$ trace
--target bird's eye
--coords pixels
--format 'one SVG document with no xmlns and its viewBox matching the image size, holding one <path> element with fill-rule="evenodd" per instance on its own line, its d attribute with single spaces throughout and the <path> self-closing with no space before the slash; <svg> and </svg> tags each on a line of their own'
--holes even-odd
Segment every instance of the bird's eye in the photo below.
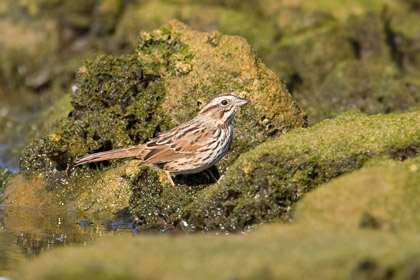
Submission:
<svg viewBox="0 0 420 280">
<path fill-rule="evenodd" d="M 227 105 L 228 101 L 227 103 L 227 100 L 222 100 L 221 103 L 223 105 Z"/>
</svg>

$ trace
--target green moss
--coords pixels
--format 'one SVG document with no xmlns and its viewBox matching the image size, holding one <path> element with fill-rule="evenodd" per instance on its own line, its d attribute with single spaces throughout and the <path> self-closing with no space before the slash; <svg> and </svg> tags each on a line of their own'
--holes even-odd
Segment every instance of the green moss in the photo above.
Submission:
<svg viewBox="0 0 420 280">
<path fill-rule="evenodd" d="M 86 32 L 90 31 L 98 34 L 103 34 L 112 33 L 115 29 L 124 7 L 124 0 L 106 0 L 104 1 L 90 0 L 88 1 L 65 1 L 61 3 L 60 8 L 62 15 L 60 21 L 64 28 L 75 30 L 73 31 Z"/>
<path fill-rule="evenodd" d="M 381 112 L 385 113 L 407 111 L 411 109 L 413 104 L 417 104 L 420 98 L 418 85 L 409 78 L 406 73 L 413 73 L 416 53 L 413 48 L 413 41 L 395 31 L 399 29 L 394 24 L 394 16 L 401 22 L 397 12 L 393 11 L 381 16 L 377 13 L 367 13 L 350 17 L 345 21 L 324 20 L 308 29 L 303 29 L 299 32 L 286 33 L 279 43 L 275 61 L 280 62 L 272 65 L 283 77 L 299 105 L 308 113 L 310 123 L 316 123 L 326 118 L 330 118 L 349 109 L 358 109 L 363 112 L 372 114 Z"/>
<path fill-rule="evenodd" d="M 408 111 L 420 98 L 420 92 L 418 87 L 407 79 L 403 77 L 395 65 L 369 61 L 350 61 L 339 63 L 334 70 L 329 73 L 318 90 L 316 95 L 308 98 L 306 102 L 311 101 L 319 105 L 312 109 L 314 119 L 329 118 L 352 107 L 357 108 L 366 113 L 373 114 L 382 112 L 386 113 Z"/>
<path fill-rule="evenodd" d="M 75 157 L 97 151 L 127 146 L 144 141 L 152 137 L 158 131 L 166 127 L 167 120 L 163 119 L 158 107 L 164 94 L 161 82 L 143 75 L 136 57 L 132 56 L 118 58 L 109 56 L 101 56 L 94 62 L 87 62 L 85 66 L 80 68 L 76 91 L 73 96 L 71 103 L 75 108 L 68 114 L 68 97 L 51 108 L 44 114 L 47 119 L 46 124 L 55 119 L 52 129 L 40 129 L 49 135 L 35 140 L 25 148 L 21 160 L 21 172 L 27 175 L 28 184 L 37 185 L 34 189 L 49 193 L 50 202 L 41 201 L 45 205 L 57 204 L 92 212 L 105 210 L 114 211 L 126 207 L 131 193 L 128 181 L 123 179 L 124 171 L 110 171 L 108 175 L 86 169 L 69 172 L 68 167 L 73 161 Z M 5 203 L 18 205 L 39 204 L 32 196 L 25 201 L 9 193 L 6 197 Z M 53 113 L 59 116 L 69 115 L 68 121 L 63 118 L 57 123 L 57 119 L 52 117 Z M 37 180 L 39 174 L 44 180 Z"/>
<path fill-rule="evenodd" d="M 233 142 L 232 151 L 222 166 L 222 171 L 242 152 L 272 136 L 281 134 L 293 127 L 305 126 L 304 114 L 294 103 L 281 81 L 259 61 L 250 47 L 242 38 L 223 35 L 217 32 L 209 33 L 194 31 L 177 21 L 173 21 L 165 27 L 152 32 L 145 32 L 141 34 L 137 51 L 139 59 L 145 72 L 159 73 L 165 80 L 168 90 L 167 96 L 164 100 L 162 106 L 170 116 L 173 124 L 178 125 L 194 117 L 209 98 L 223 92 L 230 92 L 250 99 L 250 104 L 243 109 L 235 121 L 235 133 L 236 137 Z M 250 125 L 254 130 L 249 130 Z"/>
<path fill-rule="evenodd" d="M 109 0 L 99 1 L 95 0 L 79 1 L 80 0 L 72 1 L 42 0 L 34 1 L 20 0 L 9 4 L 8 9 L 16 12 L 16 14 L 23 14 L 31 19 L 48 18 L 57 18 L 60 24 L 60 28 L 68 28 L 67 31 L 71 29 L 84 33 L 90 30 L 96 33 L 106 33 L 114 30 L 125 3 L 121 0 Z"/>
<path fill-rule="evenodd" d="M 261 5 L 266 13 L 274 13 L 285 6 L 287 7 L 298 8 L 303 10 L 309 13 L 313 12 L 326 13 L 330 14 L 341 21 L 345 21 L 350 17 L 360 15 L 367 12 L 371 12 L 378 13 L 382 12 L 385 5 L 391 9 L 396 10 L 400 9 L 400 5 L 394 1 L 390 0 L 381 1 L 373 0 L 361 0 L 340 2 L 339 4 L 326 0 L 306 1 L 302 1 L 297 4 L 293 2 L 284 4 L 281 2 L 266 0 L 273 5 Z"/>
<path fill-rule="evenodd" d="M 202 179 L 200 181 L 201 185 L 193 185 L 189 186 L 180 184 L 171 187 L 167 181 L 166 176 L 157 170 L 146 167 L 142 167 L 137 175 L 132 180 L 133 194 L 130 201 L 130 206 L 133 210 L 138 218 L 144 223 L 143 230 L 152 230 L 181 228 L 185 230 L 189 230 L 194 231 L 195 225 L 188 225 L 182 220 L 181 211 L 196 198 L 198 193 L 206 187 Z"/>
<path fill-rule="evenodd" d="M 310 123 L 314 123 L 352 108 L 357 108 L 367 113 L 408 111 L 412 107 L 408 104 L 417 104 L 419 99 L 418 94 L 418 85 L 408 78 L 407 73 L 411 75 L 417 71 L 417 51 L 415 51 L 416 34 L 415 14 L 396 8 L 387 10 L 384 14 L 368 12 L 368 8 L 348 17 L 345 21 L 335 20 L 326 15 L 322 16 L 317 9 L 309 9 L 305 3 L 297 7 L 291 8 L 291 14 L 304 18 L 298 22 L 310 25 L 307 29 L 290 23 L 287 16 L 280 17 L 277 21 L 280 26 L 286 27 L 285 35 L 279 41 L 279 50 L 271 60 L 278 62 L 270 65 L 279 72 L 289 86 L 299 105 L 303 107 L 308 114 Z M 296 17 L 292 17 L 294 23 Z"/>
<path fill-rule="evenodd" d="M 65 41 L 60 33 L 59 19 L 65 21 L 61 16 L 61 4 L 54 0 L 28 1 L 23 1 L 11 1 L 8 12 L 1 24 L 3 35 L 0 39 L 0 89 L 0 97 L 2 105 L 6 108 L 2 113 L 7 112 L 8 126 L 2 132 L 0 138 L 8 145 L 2 153 L 2 158 L 8 167 L 17 169 L 20 154 L 24 147 L 35 137 L 40 137 L 51 131 L 51 125 L 61 118 L 67 117 L 69 110 L 70 103 L 61 98 L 70 91 L 70 87 L 73 83 L 76 70 L 86 58 L 96 57 L 99 49 L 103 47 L 103 39 L 94 38 L 96 46 L 84 43 L 82 48 L 74 49 L 70 52 L 58 44 Z M 98 12 L 95 16 L 99 16 L 103 6 L 110 1 L 101 1 L 103 5 L 98 5 Z M 67 9 L 67 14 L 73 14 L 75 10 Z M 71 43 L 65 42 L 66 48 L 70 48 Z M 68 5 L 67 1 L 63 1 L 62 6 Z M 67 109 L 61 106 L 66 102 Z"/>
<path fill-rule="evenodd" d="M 14 277 L 20 279 L 173 279 L 196 279 L 198 274 L 203 279 L 221 279 L 225 278 L 246 279 L 344 279 L 353 277 L 357 279 L 370 279 L 371 274 L 380 277 L 374 279 L 388 279 L 387 275 L 392 275 L 393 279 L 406 279 L 415 276 L 419 268 L 419 235 L 415 233 L 395 235 L 389 233 L 369 231 L 330 231 L 298 226 L 271 225 L 263 227 L 250 234 L 240 235 L 216 235 L 209 234 L 156 236 L 144 235 L 129 238 L 125 237 L 106 238 L 89 247 L 78 247 L 60 248 L 43 254 L 20 267 Z"/>
<path fill-rule="evenodd" d="M 300 129 L 264 143 L 253 150 L 242 155 L 229 169 L 217 183 L 202 191 L 199 197 L 185 209 L 185 215 L 188 223 L 203 225 L 203 228 L 233 231 L 241 230 L 262 222 L 272 221 L 281 218 L 288 218 L 292 207 L 304 194 L 321 184 L 343 174 L 361 168 L 368 159 L 380 156 L 387 156 L 399 160 L 418 155 L 420 151 L 418 140 L 419 134 L 418 125 L 419 113 L 366 116 L 357 112 L 348 112 L 332 120 L 328 120 L 307 129 Z"/>
<path fill-rule="evenodd" d="M 189 46 L 183 43 L 179 40 L 180 34 L 172 33 L 170 28 L 165 26 L 151 33 L 145 33 L 140 37 L 138 46 L 135 52 L 139 55 L 139 60 L 144 72 L 149 74 L 172 75 L 184 75 L 191 71 L 191 60 L 194 55 L 190 50 Z"/>
<path fill-rule="evenodd" d="M 316 191 L 310 193 L 301 201 L 297 205 L 295 216 L 298 223 L 313 226 L 325 227 L 368 228 L 396 231 L 408 230 L 417 231 L 420 227 L 420 220 L 417 214 L 420 210 L 418 203 L 420 196 L 417 186 L 420 179 L 420 157 L 403 162 L 389 161 L 381 161 L 369 164 L 370 167 L 339 178 L 319 187 Z"/>
<path fill-rule="evenodd" d="M 398 13 L 387 13 L 387 32 L 392 45 L 392 55 L 397 65 L 406 73 L 407 73 L 417 77 L 420 70 L 420 57 L 418 49 L 418 45 L 420 41 L 418 35 L 420 31 L 419 24 L 418 12 L 414 10 L 415 11 L 405 11 Z"/>
<path fill-rule="evenodd" d="M 275 55 L 272 59 L 271 67 L 277 71 L 285 80 L 289 88 L 299 103 L 309 111 L 311 112 L 310 117 L 314 115 L 311 110 L 312 108 L 316 111 L 318 103 L 311 102 L 311 94 L 314 95 L 314 89 L 318 88 L 328 73 L 330 73 L 338 63 L 354 58 L 354 50 L 349 39 L 351 36 L 351 32 L 339 22 L 333 21 L 315 28 L 309 29 L 305 32 L 286 34 L 278 44 L 277 51 Z"/>
<path fill-rule="evenodd" d="M 27 137 L 29 141 L 35 138 L 42 137 L 42 136 L 51 132 L 55 129 L 59 127 L 62 123 L 69 115 L 73 108 L 71 104 L 71 95 L 67 94 L 62 97 L 56 101 L 50 106 L 43 110 L 38 114 L 34 118 L 34 119 L 31 123 L 32 129 Z"/>
<path fill-rule="evenodd" d="M 21 169 L 26 170 L 35 170 L 39 171 L 57 167 L 61 169 L 66 168 L 69 161 L 82 154 L 100 150 L 127 146 L 137 142 L 143 142 L 154 134 L 158 126 L 164 124 L 160 117 L 153 118 L 164 92 L 158 92 L 160 83 L 145 81 L 139 65 L 135 57 L 125 57 L 119 58 L 100 56 L 95 63 L 89 62 L 80 69 L 77 86 L 77 90 L 73 97 L 72 104 L 75 108 L 70 114 L 70 120 L 63 122 L 61 126 L 42 139 L 36 140 L 24 151 L 21 161 Z"/>
<path fill-rule="evenodd" d="M 134 179 L 125 175 L 125 168 L 131 169 L 130 164 L 120 165 L 121 161 L 104 162 L 73 168 L 74 158 L 86 154 L 144 143 L 161 132 L 193 118 L 207 101 L 217 94 L 228 91 L 247 98 L 251 101 L 236 117 L 232 150 L 218 166 L 221 174 L 242 153 L 271 137 L 282 134 L 295 127 L 305 126 L 305 115 L 295 104 L 279 78 L 262 64 L 246 41 L 240 37 L 223 35 L 217 32 L 209 33 L 194 31 L 176 20 L 154 32 L 142 32 L 136 54 L 122 57 L 100 56 L 94 61 L 87 62 L 80 69 L 71 102 L 74 108 L 66 118 L 58 122 L 52 117 L 50 129 L 40 129 L 41 138 L 36 139 L 26 147 L 21 159 L 21 172 L 25 177 L 24 182 L 17 187 L 18 180 L 12 182 L 6 189 L 6 200 L 8 204 L 25 205 L 38 204 L 33 189 L 41 193 L 39 203 L 47 206 L 57 204 L 86 211 L 118 210 L 130 204 L 140 217 L 145 216 L 150 217 L 148 224 L 157 228 L 158 215 L 148 215 L 162 211 L 161 216 L 168 216 L 166 226 L 172 227 L 179 224 L 180 215 L 173 212 L 188 205 L 195 194 L 209 182 L 204 173 L 198 176 L 202 178 L 180 178 L 180 182 L 194 185 L 202 184 L 198 187 L 180 186 L 171 190 L 166 188 L 156 171 L 139 170 L 140 175 Z M 66 116 L 68 111 L 68 97 L 61 101 L 65 106 L 54 105 L 50 110 L 57 110 L 56 116 Z M 32 193 L 26 201 L 14 191 L 19 188 L 23 192 Z M 37 186 L 29 190 L 25 189 L 31 185 Z M 178 193 L 171 192 L 178 189 Z"/>
</svg>

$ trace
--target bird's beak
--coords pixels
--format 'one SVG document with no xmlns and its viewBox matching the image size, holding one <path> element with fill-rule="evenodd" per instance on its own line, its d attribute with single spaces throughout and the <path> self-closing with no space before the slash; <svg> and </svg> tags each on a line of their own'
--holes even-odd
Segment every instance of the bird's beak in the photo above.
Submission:
<svg viewBox="0 0 420 280">
<path fill-rule="evenodd" d="M 235 105 L 238 107 L 240 107 L 248 103 L 248 100 L 247 99 L 238 97 L 235 102 Z"/>
</svg>

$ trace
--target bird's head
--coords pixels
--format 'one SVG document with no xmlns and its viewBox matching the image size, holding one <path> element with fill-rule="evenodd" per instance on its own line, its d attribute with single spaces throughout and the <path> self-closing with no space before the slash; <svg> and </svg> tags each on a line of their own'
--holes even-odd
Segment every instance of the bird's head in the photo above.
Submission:
<svg viewBox="0 0 420 280">
<path fill-rule="evenodd" d="M 224 93 L 218 95 L 209 101 L 203 108 L 199 113 L 198 116 L 205 117 L 218 124 L 230 124 L 240 107 L 248 103 L 248 100 L 244 98 L 238 97 L 232 94 L 228 93 Z"/>
</svg>

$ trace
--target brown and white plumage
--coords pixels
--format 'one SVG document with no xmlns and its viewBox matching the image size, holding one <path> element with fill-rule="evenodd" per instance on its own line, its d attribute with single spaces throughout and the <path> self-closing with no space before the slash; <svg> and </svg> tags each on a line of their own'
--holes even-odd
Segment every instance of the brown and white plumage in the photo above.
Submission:
<svg viewBox="0 0 420 280">
<path fill-rule="evenodd" d="M 142 160 L 143 164 L 152 164 L 165 171 L 171 184 L 174 185 L 169 173 L 176 174 L 191 174 L 200 172 L 210 167 L 219 161 L 227 152 L 231 143 L 233 135 L 232 121 L 240 107 L 246 104 L 247 100 L 228 93 L 224 93 L 215 97 L 206 104 L 196 117 L 191 120 L 160 135 L 144 144 L 121 149 L 114 150 L 87 155 L 74 161 L 76 165 L 87 163 L 119 158 L 134 157 Z"/>
</svg>

